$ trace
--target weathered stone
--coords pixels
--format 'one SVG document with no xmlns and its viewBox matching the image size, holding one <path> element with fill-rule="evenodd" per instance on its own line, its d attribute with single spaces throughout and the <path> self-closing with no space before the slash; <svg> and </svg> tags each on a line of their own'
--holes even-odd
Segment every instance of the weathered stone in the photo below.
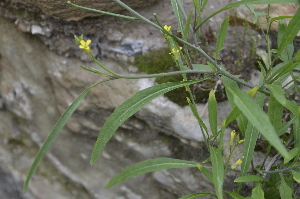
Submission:
<svg viewBox="0 0 300 199">
<path fill-rule="evenodd" d="M 272 18 L 280 16 L 292 16 L 295 14 L 299 7 L 298 3 L 288 3 L 283 4 L 271 4 L 270 9 L 270 18 Z M 237 17 L 247 21 L 252 24 L 255 16 L 251 12 L 248 7 L 243 5 L 244 6 L 241 6 L 237 7 L 236 11 L 237 13 Z M 268 5 L 264 4 L 257 4 L 253 5 L 255 8 L 255 12 L 260 12 L 265 14 L 266 15 L 268 12 Z M 275 22 L 273 22 L 271 26 L 271 30 L 277 32 L 278 30 L 278 24 L 275 20 Z M 259 16 L 258 16 L 257 20 L 260 20 L 261 23 L 266 23 L 267 21 L 265 16 Z M 287 23 L 290 21 L 290 18 L 285 19 Z M 266 30 L 267 27 L 264 24 L 262 27 Z M 299 33 L 298 36 L 300 36 Z"/>
<path fill-rule="evenodd" d="M 83 9 L 79 9 L 73 6 L 67 4 L 67 1 L 63 1 L 31 0 L 10 0 L 7 4 L 19 9 L 33 10 L 36 12 L 40 12 L 47 15 L 47 16 L 61 19 L 69 21 L 72 20 L 78 20 L 82 19 L 86 17 L 91 17 L 100 16 L 101 14 Z M 95 9 L 104 11 L 113 12 L 118 12 L 125 9 L 116 4 L 116 3 L 110 0 L 94 0 L 90 1 L 84 0 L 79 0 L 72 2 L 77 5 Z M 156 0 L 125 0 L 124 3 L 134 8 L 144 6 L 148 6 L 156 2 Z"/>
<path fill-rule="evenodd" d="M 190 144 L 184 144 L 174 138 L 161 134 L 161 129 L 151 127 L 143 120 L 138 117 L 133 117 L 123 124 L 112 140 L 106 147 L 99 160 L 93 167 L 89 167 L 89 159 L 92 147 L 104 121 L 116 107 L 139 90 L 140 81 L 134 80 L 116 80 L 101 85 L 93 89 L 81 104 L 68 124 L 69 129 L 63 130 L 46 157 L 45 161 L 41 163 L 35 175 L 32 179 L 29 188 L 32 198 L 66 198 L 65 192 L 72 198 L 119 198 L 143 197 L 156 199 L 163 198 L 175 198 L 172 190 L 167 191 L 159 189 L 160 183 L 153 178 L 151 174 L 133 179 L 107 190 L 103 188 L 109 180 L 123 169 L 135 163 L 149 158 L 164 157 L 185 158 L 189 152 L 183 153 L 183 149 Z M 83 70 L 78 66 L 87 64 L 76 59 L 57 55 L 47 49 L 37 37 L 19 32 L 2 17 L 0 22 L 1 39 L 1 77 L 0 87 L 4 112 L 2 116 L 0 127 L 8 126 L 7 130 L 1 130 L 1 146 L 14 150 L 1 150 L 7 158 L 1 159 L 1 165 L 10 165 L 10 171 L 18 174 L 17 181 L 23 181 L 37 151 L 50 132 L 55 123 L 63 112 L 85 87 L 104 78 Z M 100 59 L 105 66 L 118 73 L 126 74 L 125 69 L 110 59 Z M 168 121 L 163 121 L 162 125 L 169 126 Z M 89 63 L 90 66 L 97 67 L 94 63 Z M 149 109 L 147 114 L 154 115 Z M 176 143 L 172 147 L 167 143 Z M 188 158 L 195 158 L 191 154 Z M 5 114 L 10 112 L 10 117 Z M 174 155 L 175 152 L 181 155 Z"/>
<path fill-rule="evenodd" d="M 0 12 L 6 18 L 0 17 L 0 154 L 0 164 L 6 172 L 11 172 L 18 184 L 22 183 L 37 152 L 60 116 L 86 87 L 105 78 L 83 70 L 80 65 L 98 68 L 78 47 L 73 38 L 74 33 L 79 35 L 83 33 L 85 37 L 92 40 L 91 51 L 101 63 L 116 73 L 127 74 L 137 69 L 126 62 L 132 61 L 132 55 L 146 53 L 166 46 L 165 40 L 160 32 L 141 21 L 130 21 L 109 16 L 95 17 L 97 14 L 71 7 L 60 1 L 24 1 L 16 0 L 0 3 Z M 197 123 L 188 107 L 181 107 L 171 102 L 166 97 L 159 97 L 151 102 L 124 123 L 114 135 L 95 164 L 90 167 L 89 160 L 94 143 L 103 124 L 115 108 L 138 91 L 153 85 L 153 79 L 135 80 L 126 80 L 118 79 L 97 86 L 90 91 L 64 128 L 39 166 L 31 182 L 27 193 L 29 198 L 45 199 L 76 198 L 141 199 L 171 199 L 195 192 L 213 192 L 213 186 L 195 169 L 161 171 L 139 176 L 108 189 L 104 188 L 111 178 L 130 165 L 149 158 L 166 157 L 191 160 L 201 162 L 209 157 L 203 142 L 203 137 Z M 141 1 L 133 0 L 124 2 L 134 6 L 143 15 L 155 22 L 153 15 L 155 11 L 161 23 L 171 25 L 176 29 L 176 21 L 169 0 L 155 1 Z M 109 1 L 89 1 L 88 7 L 130 15 L 127 11 L 123 11 Z M 212 31 L 217 31 L 224 17 L 230 14 L 226 10 L 211 20 Z M 230 1 L 210 1 L 205 16 L 225 5 Z M 220 123 L 230 109 L 227 101 L 218 104 Z M 200 103 L 197 107 L 204 121 L 208 123 L 207 109 Z M 227 44 L 234 43 L 235 35 L 226 38 Z M 246 40 L 239 44 L 244 47 L 250 42 Z M 192 1 L 185 1 L 185 7 L 191 6 Z M 86 1 L 75 1 L 81 5 L 86 5 Z M 207 32 L 208 25 L 202 29 L 203 33 Z M 223 53 L 224 57 L 232 54 Z M 230 44 L 228 48 L 236 48 Z"/>
</svg>

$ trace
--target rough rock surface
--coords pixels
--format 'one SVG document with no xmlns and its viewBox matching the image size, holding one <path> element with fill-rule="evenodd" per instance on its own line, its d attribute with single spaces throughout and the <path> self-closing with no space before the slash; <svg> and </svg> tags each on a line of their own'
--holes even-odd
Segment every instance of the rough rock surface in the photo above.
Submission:
<svg viewBox="0 0 300 199">
<path fill-rule="evenodd" d="M 14 0 L 10 1 L 5 1 L 7 2 L 6 6 L 13 7 L 18 9 L 22 8 L 28 10 L 38 13 L 42 13 L 50 17 L 68 21 L 74 20 L 78 20 L 82 19 L 86 17 L 91 17 L 100 16 L 101 14 L 94 12 L 82 9 L 77 8 L 67 4 L 67 1 L 59 1 L 37 0 Z M 117 12 L 124 9 L 120 6 L 119 6 L 114 2 L 110 0 L 93 0 L 89 1 L 85 0 L 78 0 L 76 1 L 70 1 L 73 3 L 77 4 L 77 5 L 95 9 L 105 11 L 113 12 Z M 129 6 L 135 8 L 148 6 L 156 2 L 156 0 L 124 0 L 123 2 Z"/>
<path fill-rule="evenodd" d="M 298 3 L 290 3 L 288 4 L 272 4 L 270 7 L 270 17 L 272 18 L 280 16 L 293 16 L 296 11 L 297 11 L 299 7 Z M 249 23 L 253 23 L 254 16 L 247 7 L 248 6 L 240 6 L 236 9 L 237 11 L 237 17 L 241 18 L 242 19 L 246 19 Z M 255 12 L 259 12 L 261 14 L 266 14 L 262 16 L 258 16 L 258 18 L 262 23 L 266 23 L 266 19 L 265 16 L 268 12 L 268 5 L 262 4 L 257 4 L 253 5 L 255 9 L 254 10 Z M 275 22 L 271 24 L 271 30 L 276 31 L 278 30 L 278 24 L 279 23 Z M 287 24 L 290 20 L 290 18 L 286 18 Z M 263 29 L 267 27 L 263 25 Z"/>
<path fill-rule="evenodd" d="M 132 55 L 157 49 L 167 46 L 160 32 L 140 21 L 130 21 L 109 16 L 96 17 L 93 13 L 69 7 L 62 1 L 31 1 L 7 0 L 0 2 L 0 150 L 0 171 L 1 179 L 8 179 L 4 183 L 10 182 L 14 188 L 0 190 L 8 194 L 7 198 L 62 199 L 73 198 L 94 199 L 174 199 L 190 193 L 203 192 L 213 192 L 213 186 L 195 169 L 173 170 L 161 171 L 139 176 L 108 189 L 104 188 L 110 179 L 126 167 L 148 158 L 169 157 L 200 162 L 208 158 L 208 153 L 203 144 L 203 140 L 196 121 L 187 107 L 180 107 L 164 97 L 157 98 L 123 124 L 108 144 L 95 165 L 89 166 L 89 157 L 96 138 L 102 125 L 115 108 L 139 90 L 155 84 L 153 79 L 137 80 L 115 80 L 100 85 L 90 91 L 50 149 L 31 181 L 28 192 L 21 194 L 20 187 L 39 148 L 63 112 L 86 87 L 104 78 L 82 70 L 80 65 L 97 67 L 78 47 L 73 40 L 73 34 L 83 34 L 93 41 L 91 48 L 92 52 L 105 66 L 118 73 L 125 74 L 136 71 L 135 67 L 127 64 Z M 175 19 L 168 0 L 156 1 L 129 1 L 123 1 L 137 7 L 137 11 L 154 21 L 153 13 L 155 12 L 162 23 L 176 26 Z M 109 1 L 89 1 L 89 7 L 98 8 L 129 15 L 129 13 L 111 5 Z M 217 30 L 221 21 L 230 12 L 224 12 L 211 20 L 212 30 Z M 224 119 L 229 109 L 228 102 L 219 103 L 219 117 Z M 225 5 L 228 1 L 216 2 L 210 1 L 208 6 L 210 10 L 204 15 Z M 207 121 L 207 112 L 204 104 L 199 104 L 197 108 L 202 113 L 204 121 Z M 190 6 L 192 1 L 186 1 L 186 7 Z M 84 1 L 75 1 L 79 4 L 86 5 Z M 234 185 L 226 183 L 229 187 Z"/>
</svg>

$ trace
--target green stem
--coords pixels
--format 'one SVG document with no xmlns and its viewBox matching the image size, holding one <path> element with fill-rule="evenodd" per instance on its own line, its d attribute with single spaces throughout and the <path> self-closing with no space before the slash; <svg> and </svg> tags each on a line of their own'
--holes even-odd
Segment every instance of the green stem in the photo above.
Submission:
<svg viewBox="0 0 300 199">
<path fill-rule="evenodd" d="M 129 76 L 118 74 L 112 71 L 99 62 L 90 52 L 86 52 L 89 57 L 97 64 L 102 68 L 108 72 L 113 76 L 117 78 L 135 79 L 148 78 L 152 78 L 156 77 L 169 76 L 182 74 L 195 73 L 208 73 L 212 74 L 214 72 L 210 70 L 187 70 L 170 72 L 166 73 L 162 73 L 145 75 L 129 75 Z M 102 75 L 111 76 L 91 67 L 85 67 L 81 66 L 82 68 L 92 72 L 97 73 Z M 214 76 L 215 74 L 211 75 Z"/>
<path fill-rule="evenodd" d="M 138 18 L 136 18 L 123 15 L 112 13 L 99 10 L 85 7 L 74 4 L 69 1 L 66 3 L 75 7 L 81 8 L 87 10 L 99 13 L 113 16 L 118 17 L 119 17 L 131 20 L 141 20 Z"/>
<path fill-rule="evenodd" d="M 92 72 L 103 75 L 111 77 L 120 78 L 133 79 L 150 78 L 160 77 L 167 76 L 179 75 L 193 73 L 204 73 L 211 74 L 211 77 L 215 76 L 212 71 L 208 70 L 191 70 L 177 71 L 165 73 L 152 74 L 146 75 L 131 75 L 127 76 L 118 74 L 117 73 L 113 73 L 113 76 L 111 76 L 91 67 L 87 67 L 81 66 L 82 68 L 91 72 Z"/>
<path fill-rule="evenodd" d="M 185 20 L 186 22 L 187 20 L 187 16 L 182 5 L 179 1 L 180 0 L 177 0 L 177 4 L 181 12 L 182 13 Z M 190 24 L 190 28 L 189 26 L 191 32 L 193 32 L 192 36 L 194 41 L 195 45 L 198 45 L 198 43 L 195 32 L 194 32 L 192 27 Z"/>
<path fill-rule="evenodd" d="M 295 164 L 297 165 L 294 165 L 290 167 L 282 169 L 280 169 L 272 171 L 261 170 L 262 173 L 269 173 L 267 174 L 274 173 L 282 173 L 287 172 L 296 168 L 299 168 L 300 166 L 300 164 Z M 231 169 L 230 167 L 226 168 L 231 171 L 240 172 L 241 172 L 241 170 L 235 169 Z M 249 171 L 246 173 L 255 173 L 255 171 Z"/>
<path fill-rule="evenodd" d="M 271 59 L 271 49 L 270 45 L 271 47 L 270 40 L 270 32 L 269 34 L 270 30 L 270 26 L 268 26 L 270 23 L 270 4 L 268 4 L 268 14 L 266 15 L 267 23 L 267 27 L 268 27 L 266 35 L 267 44 L 268 52 L 268 67 L 267 65 L 268 69 L 267 67 L 268 71 L 269 71 L 273 63 L 270 62 L 272 62 Z"/>
<path fill-rule="evenodd" d="M 253 88 L 254 86 L 234 76 L 228 72 L 224 70 L 214 62 L 214 60 L 209 56 L 199 47 L 197 47 L 187 42 L 182 39 L 177 37 L 170 33 L 166 31 L 162 28 L 156 24 L 152 22 L 135 11 L 119 0 L 112 0 L 114 1 L 121 6 L 139 18 L 143 21 L 151 25 L 164 33 L 169 35 L 171 36 L 178 41 L 179 41 L 185 44 L 191 48 L 197 51 L 207 59 L 207 61 L 211 63 L 221 75 L 223 75 L 243 85 L 250 88 Z"/>
<path fill-rule="evenodd" d="M 295 164 L 297 165 L 294 165 L 290 167 L 283 169 L 276 170 L 272 171 L 266 171 L 262 170 L 263 173 L 270 173 L 268 174 L 273 173 L 280 173 L 287 172 L 296 168 L 300 167 L 300 164 Z"/>
</svg>

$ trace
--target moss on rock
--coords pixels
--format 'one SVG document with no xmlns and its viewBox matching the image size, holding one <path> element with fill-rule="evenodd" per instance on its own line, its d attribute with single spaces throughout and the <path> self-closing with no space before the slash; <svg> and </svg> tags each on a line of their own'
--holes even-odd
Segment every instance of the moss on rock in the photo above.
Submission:
<svg viewBox="0 0 300 199">
<path fill-rule="evenodd" d="M 139 72 L 144 72 L 148 74 L 162 73 L 165 72 L 176 71 L 177 69 L 172 57 L 169 53 L 170 52 L 168 48 L 164 48 L 166 49 L 161 49 L 156 51 L 152 51 L 144 55 L 136 55 L 133 63 L 132 64 L 138 68 Z M 179 88 L 169 92 L 164 95 L 168 98 L 168 99 L 181 106 L 183 106 L 187 105 L 186 96 L 187 98 L 188 94 L 185 89 L 184 86 L 183 88 Z M 178 75 L 174 76 L 160 77 L 156 78 L 156 82 L 160 84 L 162 83 L 171 82 L 175 82 L 182 81 L 182 78 L 183 79 L 181 75 Z"/>
</svg>

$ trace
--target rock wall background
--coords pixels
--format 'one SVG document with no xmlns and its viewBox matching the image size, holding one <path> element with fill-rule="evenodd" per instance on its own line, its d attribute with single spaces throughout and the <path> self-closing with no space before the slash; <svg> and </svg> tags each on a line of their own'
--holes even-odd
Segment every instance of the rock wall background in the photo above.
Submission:
<svg viewBox="0 0 300 199">
<path fill-rule="evenodd" d="M 99 85 L 91 91 L 74 114 L 50 149 L 31 181 L 28 192 L 21 194 L 21 187 L 30 166 L 38 150 L 61 115 L 74 99 L 88 86 L 104 78 L 82 70 L 79 65 L 98 67 L 78 48 L 73 39 L 73 34 L 83 34 L 92 41 L 92 53 L 106 66 L 115 72 L 124 74 L 137 72 L 137 68 L 127 63 L 136 54 L 141 54 L 166 47 L 165 41 L 160 32 L 140 21 L 130 21 L 109 16 L 102 16 L 66 5 L 64 1 L 36 1 L 5 0 L 0 2 L 0 144 L 0 193 L 4 198 L 41 199 L 65 199 L 69 198 L 94 199 L 171 199 L 198 192 L 211 192 L 213 188 L 196 169 L 188 169 L 159 171 L 137 177 L 108 189 L 104 188 L 108 181 L 123 169 L 137 162 L 151 158 L 169 157 L 196 161 L 200 162 L 208 158 L 208 153 L 202 142 L 203 140 L 196 121 L 187 107 L 181 107 L 164 97 L 160 97 L 149 104 L 122 125 L 107 146 L 95 166 L 88 165 L 91 151 L 102 125 L 115 108 L 139 90 L 155 84 L 153 79 L 137 80 L 116 80 Z M 154 11 L 162 23 L 176 26 L 175 18 L 168 0 L 154 1 L 145 1 L 129 0 L 124 2 L 135 7 L 138 12 L 153 20 Z M 75 3 L 91 7 L 124 14 L 129 14 L 109 1 L 81 1 Z M 230 12 L 224 12 L 210 22 L 212 30 L 217 30 L 224 16 L 228 16 Z M 225 117 L 230 108 L 226 101 L 219 104 L 219 118 Z M 215 11 L 230 1 L 212 2 L 207 7 Z M 203 113 L 203 119 L 207 120 L 204 104 L 199 104 L 197 108 Z M 192 1 L 185 1 L 186 7 L 191 5 Z M 235 184 L 227 183 L 228 189 Z M 229 45 L 233 38 L 228 38 Z M 205 15 L 212 11 L 208 9 Z M 204 33 L 208 30 L 205 26 Z"/>
</svg>

